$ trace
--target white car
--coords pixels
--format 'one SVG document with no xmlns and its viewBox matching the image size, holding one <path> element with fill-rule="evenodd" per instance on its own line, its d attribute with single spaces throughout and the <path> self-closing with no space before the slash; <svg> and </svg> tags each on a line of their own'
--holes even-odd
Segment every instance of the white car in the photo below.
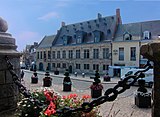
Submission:
<svg viewBox="0 0 160 117">
<path fill-rule="evenodd" d="M 153 73 L 153 69 L 149 69 L 148 71 L 144 72 L 145 77 L 141 79 L 144 79 L 146 84 L 148 87 L 152 87 L 153 83 L 153 79 L 154 75 Z M 120 79 L 122 80 L 126 78 L 126 77 L 130 75 L 134 75 L 137 71 L 141 70 L 145 70 L 143 69 L 131 69 L 125 73 Z M 130 79 L 129 82 L 130 82 L 134 79 Z M 137 83 L 136 82 L 136 84 L 137 84 Z"/>
</svg>

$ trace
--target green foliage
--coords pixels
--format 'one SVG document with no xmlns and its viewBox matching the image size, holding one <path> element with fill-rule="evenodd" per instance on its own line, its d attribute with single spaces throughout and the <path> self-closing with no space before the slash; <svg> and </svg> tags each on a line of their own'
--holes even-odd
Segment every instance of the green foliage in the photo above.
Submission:
<svg viewBox="0 0 160 117">
<path fill-rule="evenodd" d="M 58 117 L 57 113 L 56 112 L 57 109 L 63 109 L 64 107 L 77 108 L 81 107 L 82 103 L 87 100 L 90 101 L 90 96 L 88 95 L 81 96 L 83 97 L 81 98 L 77 96 L 79 95 L 75 94 L 71 94 L 66 96 L 62 96 L 52 90 L 41 90 L 39 91 L 37 90 L 33 92 L 32 95 L 35 99 L 38 99 L 42 104 L 43 102 L 43 108 L 39 108 L 35 105 L 27 98 L 22 98 L 22 99 L 18 104 L 17 117 Z M 85 113 L 81 111 L 76 112 L 72 113 L 69 117 L 102 117 L 99 115 L 98 106 L 91 111 L 92 112 L 86 113 Z"/>
</svg>

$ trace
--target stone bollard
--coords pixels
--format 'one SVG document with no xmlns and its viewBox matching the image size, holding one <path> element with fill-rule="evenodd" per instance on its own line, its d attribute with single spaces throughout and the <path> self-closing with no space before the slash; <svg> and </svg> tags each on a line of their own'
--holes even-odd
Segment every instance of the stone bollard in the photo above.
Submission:
<svg viewBox="0 0 160 117">
<path fill-rule="evenodd" d="M 139 79 L 138 81 L 139 87 L 136 93 L 135 98 L 135 105 L 136 105 L 140 108 L 146 108 L 151 107 L 151 93 L 149 93 L 145 87 L 145 80 L 143 79 Z"/>
<path fill-rule="evenodd" d="M 152 117 L 160 117 L 160 111 L 159 113 L 160 107 L 160 100 L 159 102 L 160 96 L 160 42 L 156 41 L 158 42 L 152 42 L 148 44 L 146 44 L 142 46 L 140 51 L 143 56 L 151 61 L 153 61 L 154 65 L 153 69 L 154 73 L 154 88 L 152 89 L 153 91 L 153 97 L 152 112 Z"/>
<path fill-rule="evenodd" d="M 65 76 L 63 80 L 63 91 L 69 91 L 67 92 L 71 91 L 72 87 L 72 83 L 70 77 L 69 76 L 69 72 L 67 68 L 64 74 Z"/>
<path fill-rule="evenodd" d="M 12 36 L 11 34 L 7 33 L 6 32 L 8 28 L 7 22 L 5 21 L 0 17 L 0 67 L 0 87 L 0 112 L 1 112 L 5 111 L 7 114 L 7 110 L 10 114 L 10 110 L 16 108 L 19 94 L 17 86 L 15 85 L 13 81 L 12 76 L 9 71 L 7 67 L 7 61 L 6 63 L 5 59 L 6 54 L 10 60 L 13 64 L 15 73 L 20 77 L 20 53 L 16 51 L 17 46 L 15 44 L 15 40 Z"/>
<path fill-rule="evenodd" d="M 36 84 L 38 83 L 38 78 L 36 70 L 34 70 L 33 75 L 31 77 L 31 83 Z"/>
</svg>

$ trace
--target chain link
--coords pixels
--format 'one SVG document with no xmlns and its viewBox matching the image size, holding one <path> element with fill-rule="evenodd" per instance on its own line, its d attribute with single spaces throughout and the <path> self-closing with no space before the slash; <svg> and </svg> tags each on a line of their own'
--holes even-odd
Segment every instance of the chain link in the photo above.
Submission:
<svg viewBox="0 0 160 117">
<path fill-rule="evenodd" d="M 120 94 L 127 90 L 127 89 L 131 89 L 130 88 L 139 78 L 143 78 L 145 77 L 144 72 L 148 71 L 151 67 L 151 65 L 149 61 L 148 61 L 146 65 L 145 64 L 145 68 L 144 70 L 140 70 L 134 73 L 136 74 L 128 76 L 123 80 L 118 82 L 119 83 L 112 88 L 107 89 L 104 94 L 104 96 L 102 96 L 90 102 L 84 102 L 81 106 L 80 108 L 72 109 L 73 108 L 68 108 L 64 111 L 63 109 L 63 111 L 59 111 L 58 109 L 57 114 L 58 112 L 61 116 L 59 117 L 65 117 L 73 112 L 75 112 L 79 110 L 80 111 L 86 112 L 90 112 L 93 108 L 106 102 L 113 101 L 117 98 L 118 94 Z M 117 89 L 121 88 L 120 89 L 120 90 Z"/>
<path fill-rule="evenodd" d="M 21 82 L 18 76 L 14 71 L 14 69 L 13 64 L 9 61 L 9 57 L 7 56 L 5 56 L 5 58 L 7 65 L 9 71 L 12 76 L 13 81 L 17 86 L 19 90 L 20 93 L 24 95 L 25 98 L 28 98 L 29 101 L 33 103 L 36 107 L 42 110 L 43 108 L 43 103 L 42 103 L 38 100 L 32 97 L 32 96 L 29 90 L 26 89 L 26 88 Z"/>
<path fill-rule="evenodd" d="M 57 109 L 56 112 L 57 113 L 59 117 L 64 117 L 69 116 L 73 113 L 78 111 L 89 112 L 95 107 L 104 103 L 108 101 L 113 101 L 117 98 L 118 94 L 120 94 L 122 93 L 131 87 L 139 78 L 143 78 L 145 77 L 144 72 L 148 71 L 151 67 L 151 65 L 149 61 L 148 61 L 146 65 L 144 70 L 140 70 L 138 71 L 133 75 L 128 76 L 124 79 L 121 81 L 119 81 L 117 85 L 116 85 L 112 88 L 107 89 L 104 94 L 104 96 L 102 96 L 90 102 L 85 102 L 78 108 L 74 108 L 66 107 L 62 109 Z M 9 60 L 9 59 L 6 55 L 5 59 L 7 63 L 9 72 L 11 73 L 14 83 L 17 85 L 20 92 L 21 93 L 27 98 L 29 98 L 31 102 L 41 109 L 43 109 L 43 103 L 42 103 L 38 100 L 32 97 L 30 92 L 26 88 L 20 81 L 18 77 L 14 71 L 13 68 L 13 66 Z"/>
</svg>

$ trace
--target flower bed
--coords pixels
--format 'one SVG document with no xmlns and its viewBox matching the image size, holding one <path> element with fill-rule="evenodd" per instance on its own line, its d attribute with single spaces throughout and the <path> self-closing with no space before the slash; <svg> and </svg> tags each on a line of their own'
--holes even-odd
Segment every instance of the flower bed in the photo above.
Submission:
<svg viewBox="0 0 160 117">
<path fill-rule="evenodd" d="M 37 90 L 32 93 L 32 96 L 37 99 L 42 103 L 43 103 L 43 108 L 41 109 L 37 107 L 37 106 L 32 103 L 31 102 L 28 98 L 23 98 L 18 104 L 18 108 L 17 112 L 18 112 L 17 116 L 20 117 L 26 117 L 24 116 L 33 117 L 58 117 L 58 115 L 56 112 L 57 109 L 63 109 L 64 107 L 77 108 L 81 107 L 82 103 L 85 101 L 91 101 L 91 97 L 88 95 L 84 95 L 81 97 L 80 97 L 76 94 L 70 94 L 66 96 L 62 96 L 54 91 L 52 90 L 45 89 L 43 90 Z M 76 112 L 71 114 L 70 117 L 101 117 L 99 114 L 98 107 L 95 107 L 91 112 L 87 113 L 85 113 L 81 111 Z"/>
</svg>

